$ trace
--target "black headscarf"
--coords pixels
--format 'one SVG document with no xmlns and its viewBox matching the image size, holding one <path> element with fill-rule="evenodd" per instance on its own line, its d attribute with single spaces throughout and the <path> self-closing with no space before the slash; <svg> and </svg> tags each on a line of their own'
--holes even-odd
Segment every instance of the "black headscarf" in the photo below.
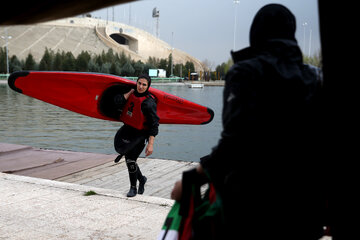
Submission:
<svg viewBox="0 0 360 240">
<path fill-rule="evenodd" d="M 282 5 L 278 4 L 268 4 L 263 7 L 259 10 L 255 16 L 251 26 L 250 33 L 250 46 L 257 48 L 263 46 L 268 40 L 273 39 L 285 39 L 292 40 L 296 42 L 295 35 L 296 27 L 296 23 L 295 16 L 287 8 Z"/>
<path fill-rule="evenodd" d="M 148 87 L 144 93 L 138 93 L 137 91 L 137 87 L 135 87 L 135 93 L 134 91 L 135 96 L 139 97 L 144 96 L 146 96 L 148 93 L 149 87 L 150 89 L 151 81 L 151 77 L 146 74 L 143 74 L 139 76 L 137 80 L 138 81 L 140 79 L 146 79 L 148 83 Z"/>
</svg>

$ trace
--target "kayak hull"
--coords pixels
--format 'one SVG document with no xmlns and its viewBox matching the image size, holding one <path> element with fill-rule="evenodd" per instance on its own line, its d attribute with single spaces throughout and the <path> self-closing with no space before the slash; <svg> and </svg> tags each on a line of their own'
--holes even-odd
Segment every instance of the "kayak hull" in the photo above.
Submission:
<svg viewBox="0 0 360 240">
<path fill-rule="evenodd" d="M 106 120 L 119 121 L 119 113 L 114 104 L 114 96 L 127 92 L 132 88 L 136 88 L 136 82 L 116 76 L 107 74 L 74 72 L 53 72 L 31 71 L 19 71 L 10 75 L 8 81 L 9 86 L 15 91 L 71 111 L 91 117 Z M 160 90 L 150 87 L 149 92 L 156 97 L 157 105 L 157 113 L 160 119 L 158 123 L 165 124 L 192 124 L 196 125 L 209 123 L 213 119 L 214 113 L 211 109 L 206 107 Z"/>
</svg>

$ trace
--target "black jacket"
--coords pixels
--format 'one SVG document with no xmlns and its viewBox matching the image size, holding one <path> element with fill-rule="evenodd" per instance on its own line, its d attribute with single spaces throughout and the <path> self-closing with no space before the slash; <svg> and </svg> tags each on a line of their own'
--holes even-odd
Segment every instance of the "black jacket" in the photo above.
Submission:
<svg viewBox="0 0 360 240">
<path fill-rule="evenodd" d="M 223 128 L 220 140 L 209 156 L 201 159 L 201 164 L 210 177 L 223 200 L 224 205 L 226 225 L 232 230 L 237 229 L 246 235 L 256 232 L 258 236 L 281 239 L 279 233 L 290 237 L 294 232 L 315 238 L 302 238 L 304 239 L 320 239 L 325 207 L 323 189 L 325 179 L 323 170 L 327 160 L 320 157 L 318 128 L 323 124 L 318 119 L 317 95 L 320 83 L 314 69 L 302 63 L 302 57 L 300 51 L 295 42 L 287 40 L 274 40 L 269 42 L 267 49 L 258 50 L 251 47 L 233 54 L 234 64 L 227 74 L 223 97 L 223 109 L 222 116 Z M 278 217 L 279 221 L 273 221 L 274 216 Z M 261 225 L 262 232 L 257 232 Z M 292 223 L 297 227 L 293 228 Z"/>
<path fill-rule="evenodd" d="M 284 159 L 307 154 L 310 148 L 314 148 L 315 141 L 314 134 L 318 125 L 317 118 L 317 106 L 316 102 L 320 81 L 314 68 L 303 64 L 302 55 L 295 38 L 296 20 L 292 13 L 286 8 L 278 4 L 269 4 L 258 11 L 253 21 L 250 31 L 250 47 L 232 53 L 234 64 L 227 74 L 223 97 L 223 110 L 222 114 L 223 128 L 219 142 L 210 155 L 201 161 L 203 167 L 207 169 L 213 179 L 219 184 L 223 184 L 229 174 L 234 171 L 243 171 L 244 175 L 258 172 L 262 169 L 266 170 L 270 164 L 272 169 L 279 162 L 270 162 L 268 158 Z"/>
<path fill-rule="evenodd" d="M 266 166 L 270 163 L 269 159 L 273 158 L 280 159 L 298 157 L 309 152 L 308 147 L 314 147 L 315 139 L 305 142 L 316 132 L 316 128 L 319 124 L 316 119 L 316 94 L 320 83 L 315 69 L 302 63 L 302 55 L 295 41 L 278 39 L 269 41 L 264 49 L 247 48 L 232 54 L 234 64 L 227 74 L 223 97 L 223 110 L 222 114 L 223 130 L 218 144 L 213 150 L 209 157 L 202 159 L 201 163 L 208 171 L 213 179 L 218 181 L 221 186 L 228 175 L 235 171 L 244 171 L 245 175 L 255 172 L 259 173 L 260 169 L 269 170 Z"/>
<path fill-rule="evenodd" d="M 253 234 L 258 240 L 262 237 L 281 239 L 292 237 L 294 233 L 309 236 L 307 231 L 311 231 L 315 238 L 310 237 L 299 239 L 318 239 L 322 229 L 322 223 L 318 224 L 323 204 L 321 195 L 322 183 L 320 158 L 317 150 L 319 121 L 317 99 L 320 82 L 315 69 L 303 64 L 301 52 L 294 37 L 295 31 L 295 18 L 287 9 L 278 5 L 268 5 L 257 14 L 252 25 L 250 37 L 250 47 L 232 53 L 234 64 L 227 74 L 223 97 L 223 109 L 222 116 L 223 128 L 219 142 L 209 155 L 201 159 L 201 164 L 223 199 L 226 223 L 230 232 L 236 230 L 238 234 Z"/>
</svg>

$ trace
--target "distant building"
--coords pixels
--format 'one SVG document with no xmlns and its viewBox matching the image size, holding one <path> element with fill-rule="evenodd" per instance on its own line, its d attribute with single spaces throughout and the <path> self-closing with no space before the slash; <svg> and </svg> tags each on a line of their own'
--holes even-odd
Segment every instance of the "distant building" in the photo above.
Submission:
<svg viewBox="0 0 360 240">
<path fill-rule="evenodd" d="M 195 72 L 193 73 L 191 73 L 190 76 L 190 80 L 199 80 L 199 74 Z"/>
<path fill-rule="evenodd" d="M 166 76 L 166 70 L 162 69 L 149 69 L 149 75 L 150 77 L 154 77 L 165 78 Z"/>
</svg>

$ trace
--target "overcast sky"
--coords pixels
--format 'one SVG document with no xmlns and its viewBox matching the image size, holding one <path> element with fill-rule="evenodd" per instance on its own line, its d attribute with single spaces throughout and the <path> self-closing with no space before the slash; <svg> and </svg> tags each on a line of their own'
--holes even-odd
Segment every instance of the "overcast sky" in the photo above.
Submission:
<svg viewBox="0 0 360 240">
<path fill-rule="evenodd" d="M 145 30 L 156 36 L 156 19 L 152 18 L 152 10 L 156 7 L 160 14 L 159 21 L 159 37 L 175 47 L 188 53 L 202 61 L 207 60 L 211 62 L 214 68 L 219 64 L 227 61 L 230 57 L 230 51 L 234 49 L 234 31 L 235 15 L 237 15 L 235 41 L 235 50 L 239 50 L 249 45 L 249 31 L 251 23 L 257 11 L 263 6 L 270 3 L 279 3 L 284 5 L 290 9 L 296 17 L 297 23 L 296 37 L 301 48 L 306 55 L 311 54 L 318 53 L 320 49 L 318 14 L 317 0 L 282 0 L 278 1 L 260 0 L 240 0 L 238 4 L 234 4 L 234 0 L 141 0 L 127 4 L 123 4 L 112 7 L 99 10 L 91 13 L 94 17 L 99 17 L 106 20 L 120 22 L 134 26 Z"/>
</svg>

